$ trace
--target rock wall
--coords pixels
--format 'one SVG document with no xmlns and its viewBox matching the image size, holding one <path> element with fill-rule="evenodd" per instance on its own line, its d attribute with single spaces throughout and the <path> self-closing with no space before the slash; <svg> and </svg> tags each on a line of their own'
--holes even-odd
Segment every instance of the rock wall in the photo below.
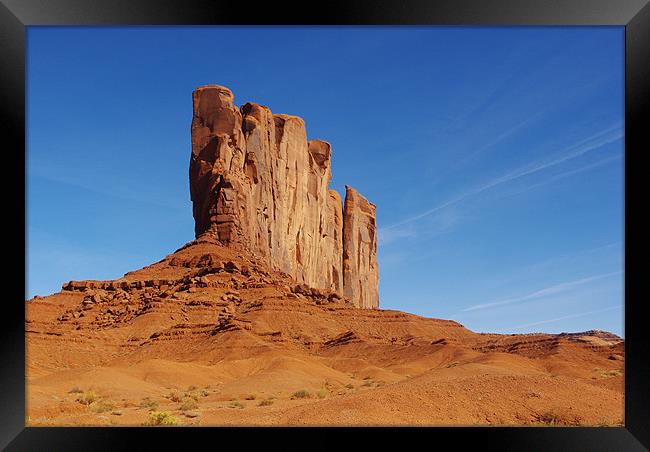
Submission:
<svg viewBox="0 0 650 452">
<path fill-rule="evenodd" d="M 290 275 L 298 281 L 316 288 L 345 292 L 357 307 L 378 307 L 378 269 L 376 260 L 375 207 L 352 189 L 347 189 L 344 214 L 340 197 L 337 192 L 328 188 L 331 177 L 331 145 L 321 140 L 307 141 L 304 121 L 300 117 L 272 113 L 267 107 L 248 102 L 239 109 L 233 104 L 234 96 L 228 88 L 211 84 L 193 91 L 192 152 L 190 163 L 190 190 L 195 222 L 195 236 L 210 234 L 226 246 L 247 250 L 273 267 Z"/>
<path fill-rule="evenodd" d="M 378 276 L 377 253 L 376 220 L 376 206 L 370 202 L 350 186 L 346 186 L 346 194 L 344 211 L 343 240 L 343 262 L 344 296 L 356 301 L 358 306 L 364 308 L 376 307 L 376 300 L 378 300 Z"/>
</svg>

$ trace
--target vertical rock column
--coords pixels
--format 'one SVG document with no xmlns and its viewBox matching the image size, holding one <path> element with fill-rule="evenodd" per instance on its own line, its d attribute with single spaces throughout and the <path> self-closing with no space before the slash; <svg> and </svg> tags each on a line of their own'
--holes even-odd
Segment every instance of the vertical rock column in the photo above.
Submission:
<svg viewBox="0 0 650 452">
<path fill-rule="evenodd" d="M 193 93 L 193 117 L 191 129 L 192 141 L 192 152 L 190 162 L 190 191 L 195 221 L 195 236 L 208 232 L 213 233 L 219 240 L 228 245 L 241 242 L 244 238 L 244 231 L 248 227 L 241 221 L 246 221 L 246 217 L 240 215 L 240 206 L 245 205 L 248 191 L 238 176 L 243 167 L 245 148 L 245 144 L 241 126 L 242 120 L 240 112 L 233 104 L 234 96 L 229 89 L 217 85 L 198 88 Z"/>
<path fill-rule="evenodd" d="M 351 187 L 346 186 L 346 194 L 343 215 L 343 273 L 344 295 L 352 300 L 359 308 L 378 308 L 378 279 L 376 221 L 376 206 L 370 202 Z"/>
<path fill-rule="evenodd" d="M 332 152 L 330 143 L 320 140 L 308 141 L 304 121 L 296 116 L 272 113 L 269 108 L 248 102 L 239 109 L 235 106 L 233 93 L 226 87 L 208 84 L 193 91 L 192 150 L 190 162 L 190 190 L 195 222 L 195 235 L 210 234 L 225 246 L 245 250 L 270 266 L 291 275 L 296 281 L 318 288 L 343 292 L 359 307 L 378 307 L 375 223 L 375 207 L 353 189 L 348 188 L 344 213 L 339 193 L 330 189 Z"/>
<path fill-rule="evenodd" d="M 331 178 L 331 160 L 332 152 L 330 143 L 320 140 L 309 141 L 308 147 L 310 160 L 310 173 L 308 185 L 308 202 L 313 205 L 316 201 L 318 205 L 318 217 L 314 216 L 311 222 L 315 239 L 311 241 L 308 253 L 309 278 L 317 282 L 316 287 L 326 288 L 341 293 L 343 289 L 342 258 L 343 248 L 342 241 L 343 237 L 342 204 L 341 199 L 337 192 L 328 188 Z"/>
</svg>

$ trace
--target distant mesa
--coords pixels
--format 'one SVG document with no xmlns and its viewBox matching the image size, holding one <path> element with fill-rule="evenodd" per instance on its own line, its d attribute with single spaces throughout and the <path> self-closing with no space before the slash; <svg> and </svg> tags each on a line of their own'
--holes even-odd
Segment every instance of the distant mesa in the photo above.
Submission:
<svg viewBox="0 0 650 452">
<path fill-rule="evenodd" d="M 272 113 L 268 107 L 249 102 L 238 108 L 234 104 L 234 95 L 230 89 L 217 85 L 199 87 L 193 92 L 192 151 L 190 162 L 190 188 L 196 236 L 210 235 L 223 245 L 231 248 L 245 250 L 275 269 L 285 272 L 297 281 L 313 287 L 342 293 L 358 308 L 375 308 L 379 307 L 376 223 L 376 207 L 351 187 L 347 186 L 344 206 L 338 193 L 330 188 L 332 149 L 328 142 L 320 140 L 307 141 L 305 122 L 297 116 Z"/>
</svg>

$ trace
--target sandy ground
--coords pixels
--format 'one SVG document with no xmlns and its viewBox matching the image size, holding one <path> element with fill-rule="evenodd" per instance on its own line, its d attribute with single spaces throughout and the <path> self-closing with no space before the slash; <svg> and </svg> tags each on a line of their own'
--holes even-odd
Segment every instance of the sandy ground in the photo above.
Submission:
<svg viewBox="0 0 650 452">
<path fill-rule="evenodd" d="M 204 239 L 191 243 L 157 263 L 121 277 L 122 287 L 77 287 L 27 301 L 27 425 L 189 425 L 583 425 L 616 426 L 623 424 L 623 394 L 624 342 L 610 333 L 598 331 L 558 335 L 540 334 L 513 335 L 477 334 L 452 321 L 425 318 L 397 311 L 356 309 L 332 294 L 297 289 L 287 276 L 260 266 L 253 257 L 244 257 Z"/>
</svg>

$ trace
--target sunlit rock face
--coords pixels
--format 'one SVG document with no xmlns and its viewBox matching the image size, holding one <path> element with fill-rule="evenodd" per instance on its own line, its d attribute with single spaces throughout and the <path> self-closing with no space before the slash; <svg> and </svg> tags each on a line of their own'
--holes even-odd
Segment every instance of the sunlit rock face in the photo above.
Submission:
<svg viewBox="0 0 650 452">
<path fill-rule="evenodd" d="M 363 308 L 372 308 L 378 306 L 378 275 L 377 252 L 376 217 L 376 206 L 370 202 L 351 187 L 346 186 L 346 194 L 344 211 L 343 242 L 343 262 L 344 296 L 354 300 L 356 305 Z"/>
<path fill-rule="evenodd" d="M 350 187 L 346 187 L 345 210 L 337 192 L 330 189 L 332 148 L 329 143 L 319 140 L 308 141 L 304 121 L 296 116 L 272 113 L 268 107 L 246 102 L 240 109 L 235 106 L 233 93 L 225 86 L 211 85 L 198 88 L 193 92 L 192 151 L 190 162 L 190 186 L 196 237 L 209 234 L 222 244 L 237 249 L 245 249 L 271 266 L 292 276 L 296 281 L 316 288 L 332 290 L 342 293 L 358 307 L 378 308 L 378 270 L 376 254 L 375 206 Z"/>
</svg>

